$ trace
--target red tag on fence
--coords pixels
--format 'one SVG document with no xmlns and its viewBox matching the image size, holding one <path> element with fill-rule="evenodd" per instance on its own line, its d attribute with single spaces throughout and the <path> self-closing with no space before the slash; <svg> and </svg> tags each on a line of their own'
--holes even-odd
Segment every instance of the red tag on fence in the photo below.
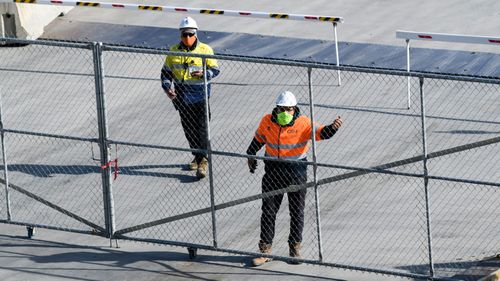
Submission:
<svg viewBox="0 0 500 281">
<path fill-rule="evenodd" d="M 106 165 L 101 166 L 101 170 L 102 168 L 103 170 L 112 166 L 113 166 L 114 170 L 113 176 L 114 174 L 113 180 L 117 180 L 116 179 L 118 175 L 118 158 L 117 158 L 113 160 L 108 162 Z"/>
</svg>

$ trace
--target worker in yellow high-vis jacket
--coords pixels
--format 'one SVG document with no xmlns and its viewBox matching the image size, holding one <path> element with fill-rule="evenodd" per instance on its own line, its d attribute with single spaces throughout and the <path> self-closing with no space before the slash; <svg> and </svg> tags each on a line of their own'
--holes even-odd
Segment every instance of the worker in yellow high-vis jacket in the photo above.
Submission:
<svg viewBox="0 0 500 281">
<path fill-rule="evenodd" d="M 190 17 L 184 17 L 179 26 L 181 42 L 171 47 L 169 51 L 178 52 L 185 52 L 187 56 L 171 55 L 167 56 L 161 72 L 162 87 L 167 95 L 173 102 L 175 107 L 179 112 L 183 130 L 191 148 L 203 150 L 207 150 L 207 142 L 206 111 L 205 102 L 210 102 L 205 97 L 205 89 L 202 57 L 190 56 L 192 54 L 204 54 L 213 55 L 214 53 L 210 46 L 199 41 L 197 36 L 198 26 L 195 20 Z M 196 174 L 198 178 L 204 178 L 207 173 L 208 165 L 207 152 L 193 152 L 194 158 L 189 165 L 189 170 L 196 170 Z M 207 80 L 208 98 L 210 95 L 211 89 L 210 80 L 219 75 L 219 70 L 216 59 L 208 58 L 206 62 L 207 69 L 206 74 Z"/>
</svg>

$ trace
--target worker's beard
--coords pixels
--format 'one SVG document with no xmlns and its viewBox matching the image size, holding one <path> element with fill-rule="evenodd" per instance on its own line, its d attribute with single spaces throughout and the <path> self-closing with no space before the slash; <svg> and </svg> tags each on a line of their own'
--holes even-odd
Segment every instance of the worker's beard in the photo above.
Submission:
<svg viewBox="0 0 500 281">
<path fill-rule="evenodd" d="M 191 36 L 193 37 L 181 37 L 181 40 L 184 45 L 190 48 L 193 46 L 196 41 L 196 36 Z"/>
</svg>

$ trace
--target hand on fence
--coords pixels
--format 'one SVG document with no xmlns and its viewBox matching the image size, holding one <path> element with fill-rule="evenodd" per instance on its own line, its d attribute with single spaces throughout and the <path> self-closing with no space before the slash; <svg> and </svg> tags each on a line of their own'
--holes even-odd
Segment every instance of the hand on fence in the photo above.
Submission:
<svg viewBox="0 0 500 281">
<path fill-rule="evenodd" d="M 176 98 L 177 96 L 177 95 L 174 89 L 169 89 L 165 91 L 168 97 L 172 100 Z"/>
<path fill-rule="evenodd" d="M 336 131 L 337 130 L 342 126 L 343 121 L 341 117 L 339 116 L 338 116 L 333 123 L 333 127 Z"/>
<path fill-rule="evenodd" d="M 248 161 L 248 165 L 250 173 L 254 173 L 256 169 L 258 164 L 257 165 L 257 160 L 255 159 L 249 158 Z"/>
</svg>

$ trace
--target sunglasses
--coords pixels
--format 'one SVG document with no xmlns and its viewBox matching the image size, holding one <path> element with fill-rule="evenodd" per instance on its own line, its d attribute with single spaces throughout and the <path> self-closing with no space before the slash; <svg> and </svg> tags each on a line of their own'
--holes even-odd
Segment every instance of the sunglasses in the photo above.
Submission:
<svg viewBox="0 0 500 281">
<path fill-rule="evenodd" d="M 182 33 L 182 37 L 191 37 L 195 36 L 195 33 L 191 33 L 185 32 L 187 33 Z"/>
<path fill-rule="evenodd" d="M 278 109 L 280 112 L 287 111 L 289 112 L 294 110 L 296 108 L 292 106 L 278 106 Z"/>
</svg>

